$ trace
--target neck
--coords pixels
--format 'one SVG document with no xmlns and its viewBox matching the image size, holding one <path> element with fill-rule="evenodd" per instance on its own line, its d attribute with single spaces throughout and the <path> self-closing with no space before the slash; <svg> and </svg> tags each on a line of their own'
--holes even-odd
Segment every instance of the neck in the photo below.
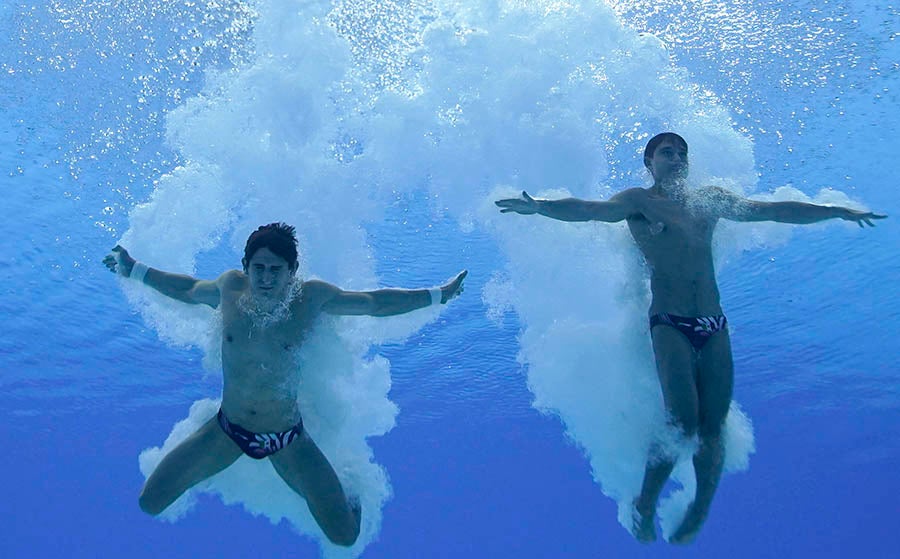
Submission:
<svg viewBox="0 0 900 559">
<path fill-rule="evenodd" d="M 686 188 L 684 180 L 668 178 L 670 179 L 655 180 L 651 190 L 657 195 L 673 198 L 679 198 L 684 195 Z"/>
</svg>

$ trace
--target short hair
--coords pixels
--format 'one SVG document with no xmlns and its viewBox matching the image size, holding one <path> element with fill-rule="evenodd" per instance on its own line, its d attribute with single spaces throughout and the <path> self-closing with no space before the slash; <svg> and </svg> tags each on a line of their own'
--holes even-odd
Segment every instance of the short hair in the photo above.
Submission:
<svg viewBox="0 0 900 559">
<path fill-rule="evenodd" d="M 679 135 L 673 132 L 663 132 L 651 138 L 646 145 L 644 152 L 644 165 L 649 168 L 649 160 L 651 160 L 657 148 L 663 141 L 668 140 L 672 141 L 673 143 L 680 144 L 687 150 L 688 146 L 687 142 Z"/>
<path fill-rule="evenodd" d="M 242 262 L 244 269 L 247 270 L 251 258 L 260 248 L 267 248 L 277 255 L 285 259 L 289 264 L 291 268 L 295 268 L 298 258 L 297 241 L 294 227 L 281 222 L 277 222 L 261 226 L 250 235 L 245 246 L 244 255 Z"/>
</svg>

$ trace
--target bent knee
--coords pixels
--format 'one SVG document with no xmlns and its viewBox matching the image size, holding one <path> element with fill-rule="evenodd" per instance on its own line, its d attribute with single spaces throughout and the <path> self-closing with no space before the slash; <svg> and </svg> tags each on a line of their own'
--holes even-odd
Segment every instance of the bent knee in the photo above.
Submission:
<svg viewBox="0 0 900 559">
<path fill-rule="evenodd" d="M 699 435 L 701 439 L 717 438 L 721 436 L 725 425 L 725 418 L 714 418 L 702 421 L 699 426 Z"/>
<path fill-rule="evenodd" d="M 142 511 L 152 516 L 157 516 L 163 512 L 167 507 L 169 503 L 161 501 L 161 500 L 146 492 L 142 492 L 139 498 L 139 505 Z"/>
<path fill-rule="evenodd" d="M 359 527 L 348 527 L 347 529 L 337 530 L 331 530 L 326 533 L 326 535 L 333 544 L 346 547 L 350 547 L 357 541 L 359 534 Z"/>
<path fill-rule="evenodd" d="M 332 524 L 326 532 L 326 535 L 331 542 L 339 546 L 350 547 L 357 541 L 360 532 L 361 520 L 361 508 L 357 500 L 350 500 L 350 518 L 345 522 L 341 524 Z"/>
<path fill-rule="evenodd" d="M 673 412 L 670 413 L 670 422 L 678 431 L 680 435 L 687 439 L 691 439 L 696 435 L 700 429 L 700 420 L 696 412 L 690 412 L 682 411 L 677 413 Z"/>
</svg>

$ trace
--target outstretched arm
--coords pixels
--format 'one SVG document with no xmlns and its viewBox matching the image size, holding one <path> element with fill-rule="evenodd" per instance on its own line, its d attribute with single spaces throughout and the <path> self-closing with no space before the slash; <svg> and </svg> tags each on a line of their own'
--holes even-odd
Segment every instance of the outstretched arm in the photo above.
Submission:
<svg viewBox="0 0 900 559">
<path fill-rule="evenodd" d="M 615 195 L 608 201 L 588 201 L 575 198 L 569 198 L 557 200 L 535 199 L 523 190 L 522 198 L 504 199 L 495 201 L 496 205 L 501 208 L 501 213 L 513 212 L 525 215 L 537 214 L 563 221 L 592 221 L 615 222 L 621 221 L 635 214 L 639 213 L 634 206 L 628 190 Z"/>
<path fill-rule="evenodd" d="M 322 310 L 330 314 L 343 315 L 394 316 L 436 304 L 445 304 L 463 291 L 462 283 L 467 274 L 465 270 L 440 288 L 411 290 L 392 288 L 361 292 L 345 291 L 324 282 L 314 282 L 325 292 Z"/>
<path fill-rule="evenodd" d="M 758 201 L 740 197 L 722 189 L 716 188 L 716 194 L 723 202 L 723 217 L 730 220 L 747 222 L 756 221 L 770 221 L 795 224 L 808 224 L 830 219 L 840 219 L 857 222 L 860 227 L 869 226 L 874 226 L 873 220 L 883 219 L 888 216 L 837 206 L 826 206 L 794 201 L 772 202 Z"/>
<path fill-rule="evenodd" d="M 205 304 L 214 308 L 218 307 L 220 300 L 220 293 L 218 282 L 201 280 L 185 275 L 169 273 L 149 267 L 137 261 L 122 247 L 117 244 L 104 259 L 104 264 L 114 273 L 140 280 L 146 285 L 167 296 L 189 304 Z M 137 272 L 143 277 L 136 277 Z"/>
</svg>

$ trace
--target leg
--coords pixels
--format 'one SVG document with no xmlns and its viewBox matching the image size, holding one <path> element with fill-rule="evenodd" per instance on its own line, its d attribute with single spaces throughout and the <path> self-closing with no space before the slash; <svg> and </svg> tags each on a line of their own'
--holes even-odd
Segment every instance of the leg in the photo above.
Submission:
<svg viewBox="0 0 900 559">
<path fill-rule="evenodd" d="M 329 462 L 305 431 L 300 437 L 280 451 L 272 455 L 270 459 L 276 471 L 289 487 L 306 499 L 311 513 L 330 541 L 338 545 L 351 546 L 359 536 L 361 513 L 358 503 L 351 503 L 347 498 L 336 474 Z"/>
<path fill-rule="evenodd" d="M 693 460 L 697 483 L 696 496 L 680 526 L 672 536 L 671 541 L 675 543 L 689 543 L 696 537 L 707 516 L 720 479 L 724 462 L 724 448 L 722 438 L 722 429 L 729 410 L 733 387 L 733 366 L 729 334 L 726 330 L 713 335 L 704 347 L 698 360 L 699 429 L 700 447 Z"/>
<path fill-rule="evenodd" d="M 662 324 L 653 328 L 651 332 L 658 374 L 667 411 L 675 423 L 684 433 L 687 438 L 693 436 L 697 429 L 698 421 L 698 397 L 694 377 L 694 359 L 692 347 L 684 336 L 674 328 Z M 674 460 L 663 451 L 657 456 L 651 455 L 646 467 L 641 493 L 634 503 L 636 516 L 633 533 L 637 539 L 643 542 L 655 541 L 656 536 L 654 522 L 658 498 L 675 465 Z"/>
<path fill-rule="evenodd" d="M 241 454 L 239 447 L 221 430 L 214 416 L 188 438 L 166 455 L 145 483 L 139 501 L 141 509 L 151 515 L 156 515 L 162 512 L 189 488 L 223 470 L 235 461 Z"/>
</svg>

